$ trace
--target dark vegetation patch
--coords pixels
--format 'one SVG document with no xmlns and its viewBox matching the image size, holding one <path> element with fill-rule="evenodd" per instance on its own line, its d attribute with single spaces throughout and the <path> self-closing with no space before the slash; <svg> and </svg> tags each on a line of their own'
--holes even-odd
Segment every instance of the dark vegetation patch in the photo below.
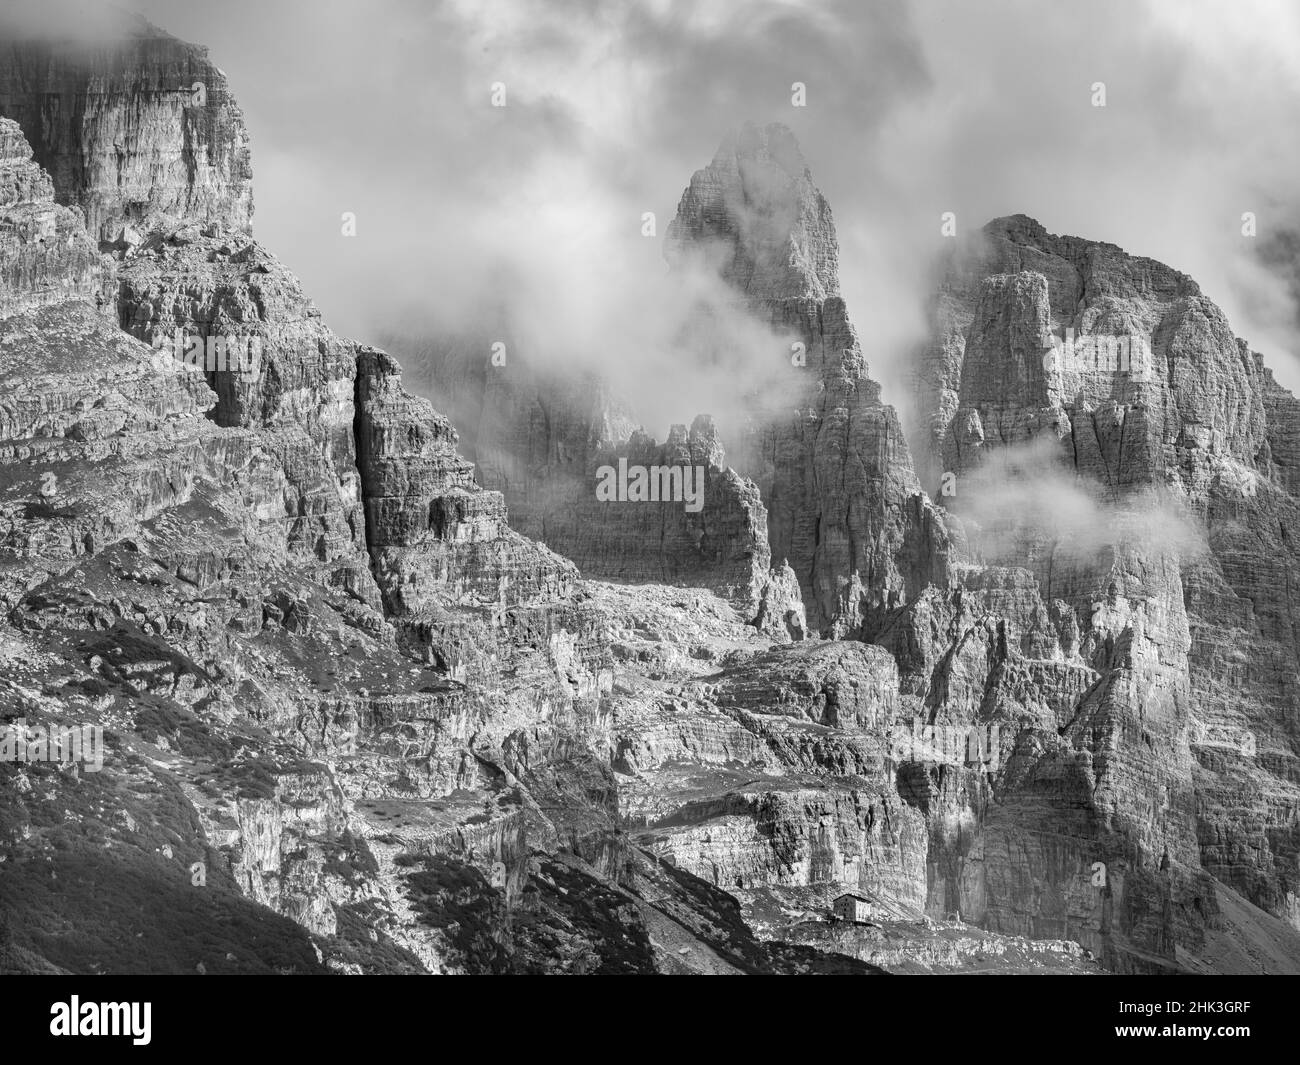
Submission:
<svg viewBox="0 0 1300 1065">
<path fill-rule="evenodd" d="M 397 944 L 384 932 L 375 927 L 379 912 L 372 904 L 353 905 L 337 908 L 337 932 L 331 943 L 333 956 L 344 962 L 359 965 L 367 974 L 384 975 L 424 974 L 426 970 L 415 955 Z"/>
<path fill-rule="evenodd" d="M 294 922 L 242 897 L 213 886 L 192 887 L 188 870 L 175 862 L 163 863 L 135 849 L 91 853 L 83 848 L 54 856 L 9 862 L 0 881 L 0 910 L 9 915 L 11 947 L 73 973 L 194 974 L 201 963 L 207 973 L 318 973 L 326 971 L 317 960 L 309 934 Z"/>
<path fill-rule="evenodd" d="M 422 925 L 438 929 L 444 934 L 452 950 L 449 961 L 472 974 L 504 974 L 512 971 L 504 899 L 477 868 L 447 855 L 407 855 L 398 855 L 396 865 L 410 870 L 405 879 L 406 891 Z"/>
<path fill-rule="evenodd" d="M 144 699 L 137 702 L 134 731 L 149 742 L 157 744 L 161 736 L 172 749 L 189 759 L 206 759 L 223 763 L 235 757 L 236 743 L 214 732 L 210 726 L 187 708 L 170 700 Z"/>
<path fill-rule="evenodd" d="M 364 839 L 359 838 L 346 828 L 337 840 L 317 841 L 325 851 L 324 870 L 326 874 L 340 878 L 350 884 L 358 884 L 378 874 L 378 864 Z"/>
<path fill-rule="evenodd" d="M 657 971 L 650 937 L 636 904 L 597 878 L 561 863 L 540 857 L 540 872 L 524 895 L 528 903 L 515 917 L 516 962 L 513 971 L 529 974 L 557 973 L 615 975 L 650 974 Z"/>
<path fill-rule="evenodd" d="M 42 971 L 42 964 L 76 973 L 193 973 L 201 962 L 208 973 L 323 972 L 305 929 L 238 894 L 224 857 L 208 845 L 195 810 L 177 783 L 135 755 L 125 754 L 97 773 L 72 774 L 49 764 L 0 765 L 0 856 L 0 912 L 8 915 L 8 946 L 0 955 L 5 971 Z M 206 875 L 203 887 L 192 883 L 191 865 L 203 861 Z M 18 791 L 20 771 L 28 786 Z"/>
</svg>

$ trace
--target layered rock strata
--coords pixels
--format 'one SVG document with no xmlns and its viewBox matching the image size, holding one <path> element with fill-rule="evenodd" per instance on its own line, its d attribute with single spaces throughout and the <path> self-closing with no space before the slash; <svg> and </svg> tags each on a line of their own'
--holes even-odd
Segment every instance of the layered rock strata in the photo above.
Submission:
<svg viewBox="0 0 1300 1065">
<path fill-rule="evenodd" d="M 447 421 L 404 389 L 394 360 L 330 334 L 290 273 L 246 234 L 247 205 L 232 168 L 189 167 L 188 126 L 163 121 L 149 91 L 157 58 L 196 52 L 170 39 L 146 47 L 135 35 L 75 63 L 61 47 L 55 68 L 73 111 L 95 110 L 84 139 L 55 132 L 57 181 L 32 167 L 13 125 L 4 127 L 8 209 L 53 219 L 71 252 L 39 255 L 7 242 L 4 315 L 0 317 L 0 717 L 7 732 L 90 722 L 106 734 L 103 768 L 36 758 L 2 762 L 0 903 L 20 931 L 0 941 L 0 967 L 8 971 L 395 972 L 679 972 L 874 971 L 850 958 L 756 941 L 729 896 L 621 840 L 615 778 L 608 761 L 614 662 L 697 661 L 699 644 L 642 652 L 634 596 L 577 585 L 574 566 L 508 528 L 500 495 L 477 486 Z M 145 159 L 182 160 L 198 182 L 174 183 L 166 166 L 150 188 L 117 200 L 101 180 L 101 136 L 146 115 L 123 144 L 125 173 L 140 173 Z M 784 628 L 798 603 L 783 573 L 765 593 L 765 628 Z M 53 205 L 49 192 L 86 208 L 114 254 L 99 276 L 77 209 Z M 209 340 L 256 339 L 252 364 L 207 361 Z M 22 116 L 42 113 L 26 76 L 7 82 L 7 104 Z M 37 71 L 54 46 L 5 41 L 22 71 Z M 717 599 L 718 623 L 740 647 L 762 639 Z M 199 340 L 202 359 L 177 358 L 176 335 Z M 121 75 L 110 92 L 92 92 L 105 65 Z M 76 935 L 44 936 L 56 911 Z M 91 295 L 107 285 L 104 306 L 70 297 Z M 51 872 L 68 890 L 50 895 Z"/>
<path fill-rule="evenodd" d="M 167 220 L 221 221 L 248 232 L 253 208 L 248 135 L 224 74 L 209 60 L 206 49 L 176 39 L 137 16 L 123 12 L 108 16 L 116 22 L 107 42 L 71 33 L 64 40 L 38 37 L 6 22 L 0 25 L 0 113 L 17 121 L 34 150 L 36 160 L 50 176 L 60 204 L 81 208 L 92 242 L 131 244 Z M 76 19 L 75 5 L 62 3 L 70 18 Z"/>
<path fill-rule="evenodd" d="M 1273 441 L 1285 456 L 1293 403 L 1191 279 L 1161 264 L 1078 238 L 1052 236 L 1031 219 L 1020 216 L 991 222 L 975 244 L 953 253 L 935 299 L 934 338 L 920 356 L 918 446 L 961 548 L 960 592 L 927 596 L 881 640 L 898 655 L 905 682 L 943 707 L 965 704 L 968 715 L 1019 729 L 993 804 L 966 783 L 946 799 L 969 811 L 970 828 L 931 845 L 946 878 L 941 895 L 987 927 L 1022 934 L 1072 934 L 1122 968 L 1170 967 L 1209 948 L 1222 916 L 1220 903 L 1242 892 L 1277 919 L 1294 924 L 1295 750 L 1272 723 L 1293 715 L 1291 625 L 1277 595 L 1294 563 L 1286 533 L 1294 507 L 1285 463 L 1273 459 Z M 1267 564 L 1244 544 L 1272 542 Z M 1224 845 L 1244 831 L 1254 845 Z"/>
<path fill-rule="evenodd" d="M 112 261 L 102 258 L 86 235 L 80 211 L 56 203 L 52 181 L 32 158 L 32 151 L 16 121 L 0 117 L 0 314 L 8 315 L 73 298 L 104 300 L 104 288 L 112 279 Z"/>
</svg>

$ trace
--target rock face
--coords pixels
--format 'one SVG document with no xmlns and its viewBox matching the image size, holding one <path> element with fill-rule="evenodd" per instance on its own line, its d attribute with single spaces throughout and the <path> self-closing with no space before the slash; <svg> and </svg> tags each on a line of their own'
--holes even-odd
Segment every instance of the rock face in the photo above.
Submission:
<svg viewBox="0 0 1300 1065">
<path fill-rule="evenodd" d="M 5 124 L 7 209 L 56 220 L 74 253 L 91 248 L 76 208 L 54 207 L 49 192 L 148 228 L 116 247 L 103 311 L 84 301 L 84 262 L 5 243 L 5 316 L 0 321 L 0 593 L 5 607 L 0 714 L 9 723 L 93 720 L 111 734 L 105 777 L 36 763 L 1 766 L 8 796 L 40 783 L 42 800 L 4 804 L 4 909 L 17 914 L 41 895 L 26 880 L 45 866 L 46 838 L 31 827 L 49 824 L 78 869 L 69 876 L 116 886 L 72 908 L 127 906 L 137 883 L 154 896 L 180 891 L 193 860 L 207 865 L 212 903 L 177 907 L 187 927 L 135 942 L 136 918 L 112 911 L 102 923 L 164 970 L 178 963 L 176 942 L 259 905 L 285 917 L 268 938 L 234 940 L 226 957 L 188 958 L 212 971 L 264 971 L 279 966 L 365 971 L 477 968 L 485 959 L 418 921 L 399 886 L 409 877 L 447 878 L 483 884 L 486 943 L 496 944 L 508 915 L 486 878 L 504 860 L 516 903 L 528 877 L 528 821 L 543 842 L 561 816 L 534 818 L 520 789 L 546 764 L 545 752 L 599 702 L 606 651 L 567 601 L 574 568 L 505 527 L 501 498 L 476 486 L 443 418 L 403 391 L 392 359 L 332 336 L 290 273 L 246 235 L 247 195 L 171 185 L 166 168 L 133 204 L 115 206 L 99 185 L 94 136 L 64 189 L 30 164 L 15 125 Z M 74 111 L 114 104 L 120 116 L 140 114 L 157 55 L 199 55 L 186 44 L 127 37 L 117 48 L 55 63 Z M 461 840 L 437 872 L 414 868 L 416 841 L 367 844 L 369 817 L 382 821 L 412 795 L 421 811 L 419 838 Z M 124 145 L 126 172 L 146 173 L 148 159 L 186 159 L 186 127 L 149 120 Z M 175 333 L 191 337 L 256 339 L 259 353 L 249 365 L 176 358 Z M 33 940 L 8 965 L 78 969 L 101 964 L 118 946 L 88 943 L 67 954 Z M 96 821 L 96 781 L 164 796 L 128 804 L 121 824 Z M 432 816 L 434 797 L 481 788 L 463 836 L 456 816 Z M 51 45 L 4 42 L 22 71 L 44 70 Z M 184 783 L 160 785 L 146 759 L 166 750 Z M 72 687 L 38 700 L 42 676 L 63 668 Z M 101 68 L 114 70 L 122 97 L 91 93 Z M 99 838 L 121 845 L 122 864 L 103 869 Z M 19 114 L 37 113 L 40 87 L 10 103 Z M 55 807 L 79 811 L 68 829 L 55 828 Z M 424 930 L 398 946 L 390 933 L 406 925 Z M 568 874 L 598 893 L 600 872 Z M 481 622 L 480 598 L 499 608 L 494 623 Z M 467 676 L 468 643 L 480 668 Z M 637 964 L 659 965 L 648 947 Z M 772 965 L 755 945 L 756 966 Z"/>
<path fill-rule="evenodd" d="M 817 304 L 839 296 L 838 247 L 830 206 L 815 185 L 791 130 L 777 123 L 762 127 L 746 124 L 724 140 L 710 165 L 693 176 L 667 234 L 668 259 L 679 264 L 702 244 L 712 243 L 720 273 L 742 298 L 763 301 L 807 300 Z"/>
<path fill-rule="evenodd" d="M 5 35 L 0 60 L 0 113 L 17 121 L 34 150 L 36 161 L 50 174 L 59 203 L 82 208 L 92 241 L 132 243 L 164 219 L 220 220 L 248 232 L 252 213 L 251 165 L 247 133 L 224 74 L 210 62 L 205 49 L 175 39 L 139 17 L 121 13 L 117 38 L 110 44 Z"/>
<path fill-rule="evenodd" d="M 103 299 L 102 287 L 111 276 L 111 262 L 101 258 L 92 242 L 87 239 L 80 211 L 56 204 L 51 179 L 32 159 L 32 151 L 16 121 L 0 117 L 0 314 L 8 315 L 72 298 Z"/>
<path fill-rule="evenodd" d="M 594 450 L 581 474 L 551 476 L 545 505 L 538 535 L 548 543 L 560 544 L 586 575 L 620 581 L 673 584 L 709 588 L 734 601 L 745 616 L 753 619 L 770 578 L 771 560 L 766 533 L 766 512 L 755 486 L 725 466 L 725 454 L 710 418 L 701 416 L 690 427 L 676 426 L 662 445 L 637 429 L 623 443 Z M 801 610 L 796 588 L 788 609 Z"/>
<path fill-rule="evenodd" d="M 695 174 L 666 236 L 666 258 L 681 274 L 708 274 L 738 312 L 783 341 L 766 353 L 744 352 L 746 365 L 767 382 L 748 403 L 746 438 L 726 441 L 737 475 L 710 476 L 708 514 L 660 533 L 656 514 L 602 510 L 598 528 L 589 521 L 593 471 L 612 458 L 655 450 L 635 429 L 635 406 L 593 375 L 491 364 L 487 336 L 407 347 L 429 371 L 429 388 L 448 399 L 453 419 L 463 428 L 484 484 L 504 492 L 514 527 L 572 558 L 584 574 L 604 579 L 662 580 L 718 590 L 739 589 L 752 609 L 771 578 L 760 564 L 752 578 L 738 579 L 734 560 L 750 555 L 786 561 L 797 578 L 810 631 L 869 639 L 929 583 L 947 583 L 947 538 L 913 471 L 908 447 L 894 409 L 882 402 L 839 293 L 837 243 L 830 208 L 814 184 L 793 136 L 784 126 L 746 126 L 726 140 L 709 166 Z M 708 353 L 717 327 L 717 309 L 705 305 L 682 342 L 686 349 Z M 682 533 L 699 539 L 701 528 L 708 542 L 684 551 Z M 800 345 L 802 365 L 791 365 L 791 345 Z"/>
<path fill-rule="evenodd" d="M 419 616 L 437 603 L 509 607 L 552 600 L 568 595 L 578 574 L 573 564 L 509 529 L 501 494 L 478 487 L 469 464 L 457 454 L 455 429 L 425 401 L 412 396 L 401 387 L 401 372 L 394 359 L 382 352 L 367 348 L 358 361 L 356 422 L 367 535 L 389 614 Z"/>
<path fill-rule="evenodd" d="M 1047 429 L 1071 435 L 1081 471 L 1114 491 L 1142 487 L 1175 469 L 1193 495 L 1204 491 L 1208 471 L 1201 460 L 1211 455 L 1252 466 L 1264 442 L 1264 422 L 1257 367 L 1239 346 L 1222 314 L 1191 279 L 1159 263 L 1126 255 L 1120 249 L 1071 237 L 1052 237 L 1033 219 L 1017 216 L 989 223 L 976 247 L 965 251 L 944 278 L 936 315 L 937 341 L 923 354 L 921 372 L 930 421 L 923 445 L 931 466 L 958 472 L 970 463 L 986 440 L 1002 445 L 1026 442 Z M 1138 338 L 1143 351 L 1120 366 L 1119 339 Z M 1051 354 L 1051 336 L 1077 336 L 1075 351 Z M 1068 416 L 1074 410 L 1086 423 L 1075 426 Z"/>
<path fill-rule="evenodd" d="M 709 166 L 694 175 L 667 234 L 667 258 L 679 269 L 713 269 L 736 294 L 737 304 L 763 325 L 803 346 L 804 365 L 793 365 L 789 347 L 776 351 L 784 375 L 771 400 L 759 400 L 753 437 L 737 446 L 736 468 L 756 481 L 769 513 L 768 530 L 773 558 L 786 558 L 799 578 L 811 626 L 829 635 L 873 637 L 900 604 L 910 601 L 929 583 L 946 584 L 946 543 L 915 478 L 908 446 L 893 408 L 881 402 L 879 386 L 867 376 L 867 364 L 838 288 L 838 247 L 829 206 L 814 184 L 792 134 L 784 126 L 746 126 L 725 141 Z"/>
<path fill-rule="evenodd" d="M 423 373 L 417 386 L 438 397 L 444 412 L 457 426 L 464 454 L 475 463 L 477 479 L 486 487 L 502 493 L 508 505 L 512 526 L 526 535 L 541 538 L 546 523 L 556 515 L 555 497 L 577 494 L 595 452 L 620 446 L 637 430 L 639 424 L 630 403 L 596 373 L 533 365 L 506 327 L 496 333 L 426 338 L 393 335 L 390 345 Z M 483 313 L 483 320 L 508 322 L 507 315 Z M 493 362 L 493 355 L 499 352 L 506 360 L 501 366 Z M 581 559 L 589 565 L 599 563 L 597 559 Z"/>
<path fill-rule="evenodd" d="M 522 355 L 497 368 L 488 361 L 489 339 L 416 343 L 396 338 L 426 370 L 426 387 L 446 399 L 454 421 L 465 428 L 466 454 L 476 458 L 478 481 L 504 498 L 513 529 L 542 541 L 574 562 L 584 576 L 600 580 L 658 582 L 711 589 L 728 598 L 752 620 L 767 587 L 774 579 L 767 537 L 767 513 L 755 485 L 729 468 L 717 429 L 707 415 L 671 429 L 669 438 L 660 444 L 638 427 L 631 405 L 594 374 L 530 368 Z M 599 499 L 602 469 L 618 470 L 621 460 L 629 467 L 668 469 L 673 480 L 672 498 L 659 498 L 662 473 L 654 474 L 655 498 Z M 685 476 L 703 477 L 701 509 L 688 508 L 682 494 Z M 802 615 L 802 602 L 790 602 L 790 608 Z"/>
<path fill-rule="evenodd" d="M 224 222 L 199 222 L 183 219 L 152 231 L 120 261 L 115 308 L 120 327 L 154 348 L 196 363 L 217 399 L 211 415 L 219 425 L 258 430 L 277 450 L 295 488 L 282 507 L 294 551 L 318 561 L 341 583 L 353 585 L 373 599 L 374 589 L 366 571 L 366 539 L 354 437 L 357 346 L 330 333 L 293 275 L 244 232 Z"/>
<path fill-rule="evenodd" d="M 1294 740 L 1274 724 L 1295 714 L 1293 632 L 1282 594 L 1296 561 L 1287 534 L 1296 512 L 1286 460 L 1295 406 L 1192 280 L 1161 264 L 1078 238 L 1052 236 L 1031 219 L 1018 216 L 989 223 L 976 245 L 953 253 L 936 296 L 934 337 L 920 356 L 918 447 L 962 546 L 959 592 L 927 595 L 881 641 L 898 655 L 905 682 L 945 711 L 966 705 L 974 720 L 1001 720 L 1003 737 L 1020 730 L 991 807 L 982 789 L 963 782 L 947 795 L 971 820 L 963 835 L 931 844 L 947 879 L 942 896 L 986 927 L 1025 935 L 1070 934 L 1120 968 L 1174 965 L 1176 956 L 1204 954 L 1219 933 L 1220 905 L 1241 895 L 1293 927 L 1297 833 Z M 1290 934 L 1273 923 L 1269 935 L 1284 943 Z M 1122 342 L 1141 357 L 1115 358 Z M 1104 884 L 1104 904 L 1089 901 Z"/>
</svg>

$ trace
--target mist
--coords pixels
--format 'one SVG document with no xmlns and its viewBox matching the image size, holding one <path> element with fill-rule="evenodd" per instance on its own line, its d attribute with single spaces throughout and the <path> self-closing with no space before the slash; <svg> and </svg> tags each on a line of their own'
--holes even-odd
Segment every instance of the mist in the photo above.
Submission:
<svg viewBox="0 0 1300 1065">
<path fill-rule="evenodd" d="M 1112 549 L 1117 543 L 1138 549 L 1145 558 L 1171 553 L 1185 560 L 1203 555 L 1208 549 L 1202 525 L 1179 497 L 1158 485 L 1120 492 L 1102 487 L 1097 482 L 1076 472 L 1070 447 L 1054 435 L 1047 434 L 1024 444 L 986 449 L 980 462 L 954 479 L 950 496 L 939 498 L 960 521 L 966 543 L 977 559 L 1016 566 L 1026 558 L 1060 552 L 1081 558 Z"/>
</svg>

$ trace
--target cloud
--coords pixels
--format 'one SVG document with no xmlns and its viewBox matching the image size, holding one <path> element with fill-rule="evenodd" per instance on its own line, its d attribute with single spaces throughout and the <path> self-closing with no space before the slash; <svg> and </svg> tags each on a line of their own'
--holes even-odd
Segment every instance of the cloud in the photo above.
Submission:
<svg viewBox="0 0 1300 1065">
<path fill-rule="evenodd" d="M 1121 544 L 1150 559 L 1171 552 L 1185 560 L 1206 551 L 1205 537 L 1197 520 L 1173 494 L 1158 487 L 1145 488 L 1114 499 L 1097 482 L 1077 476 L 1069 449 L 1049 434 L 1026 444 L 989 449 L 979 465 L 962 473 L 954 482 L 955 494 L 940 499 L 956 517 L 974 557 L 986 562 L 1015 566 L 1073 557 L 1081 561 Z"/>
<path fill-rule="evenodd" d="M 54 39 L 77 44 L 106 42 L 120 39 L 123 34 L 142 28 L 140 17 L 122 7 L 99 0 L 6 0 L 6 6 L 0 10 L 0 34 L 17 39 L 29 38 Z"/>
</svg>

